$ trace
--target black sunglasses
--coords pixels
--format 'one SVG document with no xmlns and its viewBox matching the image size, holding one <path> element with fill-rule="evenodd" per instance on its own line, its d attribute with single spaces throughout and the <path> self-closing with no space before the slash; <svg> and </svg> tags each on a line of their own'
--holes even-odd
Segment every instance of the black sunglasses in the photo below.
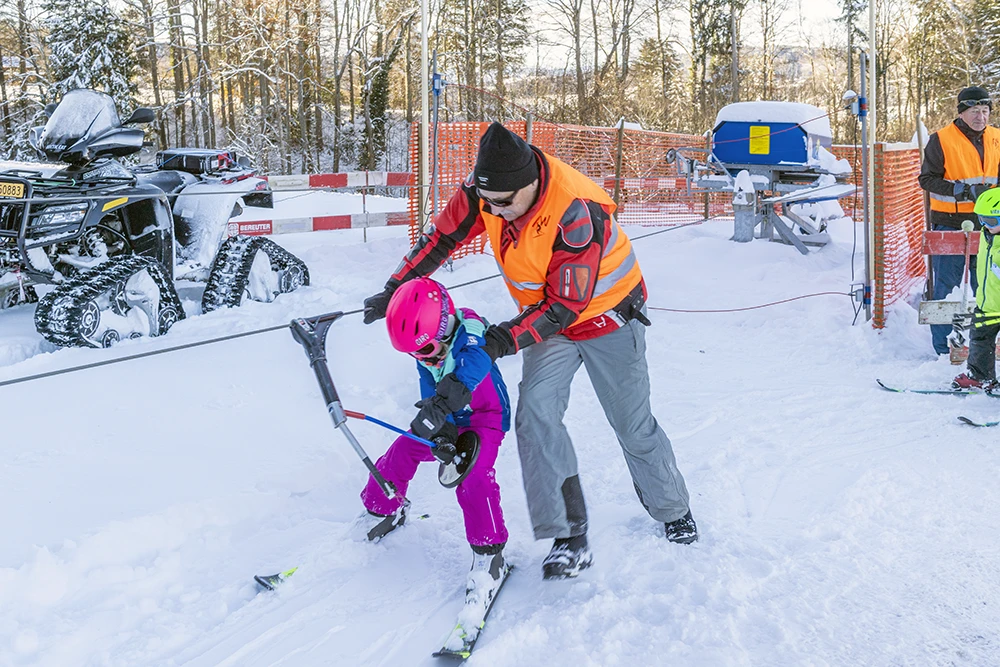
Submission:
<svg viewBox="0 0 1000 667">
<path fill-rule="evenodd" d="M 959 104 L 966 109 L 969 109 L 980 105 L 984 105 L 988 106 L 991 111 L 992 109 L 992 101 L 988 97 L 983 99 L 973 100 L 964 100 Z"/>
<path fill-rule="evenodd" d="M 480 199 L 490 205 L 499 208 L 503 208 L 511 206 L 518 191 L 516 191 L 503 198 L 490 198 L 483 195 L 481 190 L 477 189 L 477 193 Z"/>
</svg>

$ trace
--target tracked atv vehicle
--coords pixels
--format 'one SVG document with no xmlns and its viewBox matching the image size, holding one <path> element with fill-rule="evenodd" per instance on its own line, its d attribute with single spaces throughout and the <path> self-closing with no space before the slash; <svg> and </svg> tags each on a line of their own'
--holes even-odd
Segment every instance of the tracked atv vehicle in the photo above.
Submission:
<svg viewBox="0 0 1000 667">
<path fill-rule="evenodd" d="M 229 221 L 247 206 L 273 207 L 269 185 L 232 153 L 181 148 L 157 153 L 155 166 L 128 168 L 116 159 L 142 150 L 143 130 L 127 126 L 154 121 L 151 109 L 139 108 L 122 123 L 112 99 L 103 93 L 81 89 L 68 92 L 50 112 L 46 125 L 32 129 L 28 140 L 46 160 L 62 164 L 0 167 L 0 308 L 37 300 L 34 325 L 45 338 L 59 346 L 107 347 L 124 338 L 162 335 L 185 314 L 173 281 L 190 280 L 205 282 L 201 312 L 239 305 L 246 299 L 266 301 L 309 283 L 309 271 L 303 262 L 268 239 L 235 235 Z"/>
</svg>

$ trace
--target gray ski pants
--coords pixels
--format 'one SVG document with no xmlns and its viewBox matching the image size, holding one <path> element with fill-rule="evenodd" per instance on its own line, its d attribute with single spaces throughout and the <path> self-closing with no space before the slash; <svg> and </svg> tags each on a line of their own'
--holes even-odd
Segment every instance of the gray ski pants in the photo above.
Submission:
<svg viewBox="0 0 1000 667">
<path fill-rule="evenodd" d="M 689 496 L 683 477 L 677 468 L 670 441 L 651 413 L 648 367 L 646 361 L 645 326 L 633 319 L 619 329 L 594 339 L 576 342 L 559 335 L 525 348 L 515 425 L 524 485 L 535 538 L 564 538 L 584 534 L 587 529 L 587 516 L 578 474 L 576 454 L 563 420 L 568 404 L 571 381 L 582 363 L 585 367 L 596 393 L 624 454 L 639 499 L 651 517 L 660 522 L 669 522 L 683 517 L 689 510 Z"/>
</svg>

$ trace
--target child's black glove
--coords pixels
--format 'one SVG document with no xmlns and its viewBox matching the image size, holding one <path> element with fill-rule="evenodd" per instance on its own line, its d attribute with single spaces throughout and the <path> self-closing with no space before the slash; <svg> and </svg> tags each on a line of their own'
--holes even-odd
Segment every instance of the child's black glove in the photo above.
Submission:
<svg viewBox="0 0 1000 667">
<path fill-rule="evenodd" d="M 437 385 L 435 395 L 421 400 L 414 405 L 420 409 L 410 426 L 413 433 L 426 439 L 432 439 L 446 424 L 452 428 L 445 435 L 449 434 L 453 431 L 450 441 L 454 442 L 458 435 L 455 425 L 447 421 L 448 415 L 463 409 L 472 401 L 472 393 L 465 384 L 453 373 L 448 373 Z"/>
<path fill-rule="evenodd" d="M 436 395 L 419 401 L 414 405 L 420 409 L 410 425 L 410 430 L 419 437 L 429 440 L 437 435 L 448 424 L 455 426 L 446 420 L 450 413 L 447 409 L 441 396 Z"/>
</svg>

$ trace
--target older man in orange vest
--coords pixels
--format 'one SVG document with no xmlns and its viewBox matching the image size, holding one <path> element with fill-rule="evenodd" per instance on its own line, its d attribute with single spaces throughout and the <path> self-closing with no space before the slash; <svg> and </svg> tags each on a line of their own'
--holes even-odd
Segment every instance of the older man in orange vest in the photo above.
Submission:
<svg viewBox="0 0 1000 667">
<path fill-rule="evenodd" d="M 651 413 L 649 376 L 645 353 L 645 283 L 629 239 L 614 219 L 616 205 L 602 188 L 568 165 L 530 145 L 496 122 L 482 136 L 475 169 L 436 219 L 434 229 L 420 238 L 381 292 L 365 300 L 365 323 L 381 318 L 396 287 L 408 280 L 434 272 L 457 249 L 485 231 L 509 291 L 521 309 L 516 317 L 486 329 L 486 350 L 493 359 L 523 351 L 523 366 L 515 424 L 525 490 L 536 539 L 555 538 L 542 567 L 545 579 L 571 578 L 593 563 L 587 539 L 587 514 L 572 441 L 563 422 L 573 377 L 583 364 L 620 444 L 640 501 L 651 516 L 665 525 L 667 540 L 685 545 L 698 538 L 684 479 L 677 468 L 670 441 Z"/>
<path fill-rule="evenodd" d="M 963 88 L 958 97 L 958 119 L 931 135 L 925 149 L 919 183 L 930 195 L 931 223 L 934 230 L 959 230 L 964 219 L 973 221 L 976 230 L 980 228 L 977 216 L 973 214 L 975 201 L 979 194 L 997 184 L 1000 161 L 1000 129 L 988 126 L 992 104 L 988 91 L 978 86 Z M 943 299 L 962 281 L 965 261 L 961 255 L 932 256 L 934 283 L 933 299 Z M 932 339 L 935 352 L 940 355 L 949 353 L 948 336 L 952 329 L 951 325 L 931 325 Z M 976 258 L 973 254 L 970 260 L 970 276 L 973 292 L 977 289 Z"/>
</svg>

